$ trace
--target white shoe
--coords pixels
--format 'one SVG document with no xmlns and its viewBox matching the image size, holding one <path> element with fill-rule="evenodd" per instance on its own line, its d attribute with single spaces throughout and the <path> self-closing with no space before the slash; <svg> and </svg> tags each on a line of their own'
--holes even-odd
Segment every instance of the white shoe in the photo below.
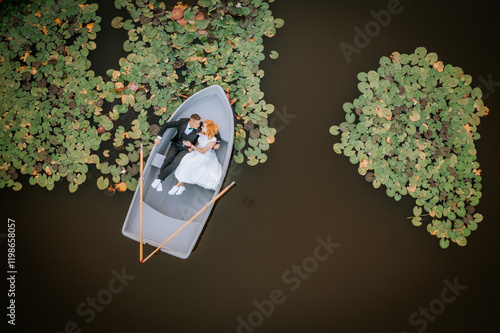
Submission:
<svg viewBox="0 0 500 333">
<path fill-rule="evenodd" d="M 158 186 L 159 185 L 161 184 L 161 180 L 158 178 L 154 180 L 151 185 L 154 188 L 152 189 L 156 189 Z"/>
<path fill-rule="evenodd" d="M 173 195 L 177 193 L 179 189 L 179 187 L 175 185 L 174 185 L 170 191 L 168 193 L 169 195 Z"/>
<path fill-rule="evenodd" d="M 175 194 L 176 195 L 180 195 L 187 189 L 183 186 L 181 186 Z"/>
<path fill-rule="evenodd" d="M 163 188 L 161 183 L 157 186 L 156 190 L 159 192 L 163 191 Z"/>
</svg>

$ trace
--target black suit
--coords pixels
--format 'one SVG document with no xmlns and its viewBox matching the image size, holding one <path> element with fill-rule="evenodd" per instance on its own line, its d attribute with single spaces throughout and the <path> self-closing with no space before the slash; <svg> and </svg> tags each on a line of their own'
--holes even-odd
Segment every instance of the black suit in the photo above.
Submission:
<svg viewBox="0 0 500 333">
<path fill-rule="evenodd" d="M 185 140 L 189 141 L 193 144 L 196 144 L 198 138 L 198 134 L 201 130 L 201 123 L 200 128 L 192 130 L 190 134 L 186 136 L 185 131 L 188 126 L 189 122 L 189 118 L 182 118 L 177 121 L 168 122 L 164 124 L 160 131 L 159 130 L 158 136 L 162 136 L 168 128 L 176 128 L 177 132 L 175 136 L 171 139 L 172 145 L 177 145 L 180 150 L 187 150 L 188 147 L 183 146 L 182 141 Z"/>
<path fill-rule="evenodd" d="M 161 129 L 158 134 L 159 136 L 163 135 L 167 128 L 176 128 L 177 132 L 171 141 L 171 145 L 165 157 L 165 159 L 160 169 L 159 179 L 164 180 L 176 169 L 182 159 L 188 152 L 188 148 L 182 144 L 184 140 L 191 142 L 195 146 L 197 142 L 199 133 L 201 132 L 202 122 L 198 129 L 194 129 L 188 134 L 185 133 L 189 123 L 190 118 L 182 118 L 177 121 L 167 122 Z M 218 133 L 216 137 L 218 144 L 220 141 L 220 137 Z"/>
</svg>

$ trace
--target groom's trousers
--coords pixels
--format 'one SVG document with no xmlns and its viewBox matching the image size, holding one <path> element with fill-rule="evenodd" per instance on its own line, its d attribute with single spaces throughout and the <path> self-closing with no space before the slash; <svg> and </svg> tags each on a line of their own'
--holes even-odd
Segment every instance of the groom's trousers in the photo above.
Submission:
<svg viewBox="0 0 500 333">
<path fill-rule="evenodd" d="M 165 157 L 165 159 L 160 169 L 160 173 L 157 177 L 163 181 L 173 172 L 174 172 L 177 167 L 182 159 L 189 151 L 185 149 L 178 149 L 176 145 L 172 144 Z"/>
</svg>

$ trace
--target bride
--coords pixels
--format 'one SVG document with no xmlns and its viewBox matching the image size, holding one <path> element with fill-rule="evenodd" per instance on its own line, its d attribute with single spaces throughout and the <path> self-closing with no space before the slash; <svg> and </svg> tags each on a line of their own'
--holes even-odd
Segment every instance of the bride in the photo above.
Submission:
<svg viewBox="0 0 500 333">
<path fill-rule="evenodd" d="M 185 190 L 184 183 L 195 184 L 214 191 L 222 179 L 222 167 L 213 148 L 216 144 L 216 140 L 215 136 L 219 131 L 218 125 L 211 120 L 207 120 L 203 122 L 200 136 L 195 146 L 190 141 L 184 141 L 183 144 L 189 147 L 190 153 L 183 157 L 175 172 L 178 183 L 172 187 L 168 194 L 173 195 L 181 195 Z"/>
</svg>

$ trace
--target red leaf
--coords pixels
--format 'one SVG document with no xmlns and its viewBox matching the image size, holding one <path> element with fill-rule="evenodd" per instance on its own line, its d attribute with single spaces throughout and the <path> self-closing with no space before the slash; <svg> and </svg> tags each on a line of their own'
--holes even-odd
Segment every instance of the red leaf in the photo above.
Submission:
<svg viewBox="0 0 500 333">
<path fill-rule="evenodd" d="M 174 8 L 172 11 L 172 19 L 174 20 L 178 20 L 183 18 L 183 10 L 182 10 L 179 8 Z"/>
</svg>

